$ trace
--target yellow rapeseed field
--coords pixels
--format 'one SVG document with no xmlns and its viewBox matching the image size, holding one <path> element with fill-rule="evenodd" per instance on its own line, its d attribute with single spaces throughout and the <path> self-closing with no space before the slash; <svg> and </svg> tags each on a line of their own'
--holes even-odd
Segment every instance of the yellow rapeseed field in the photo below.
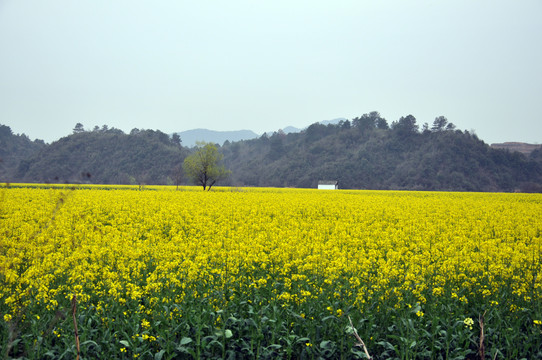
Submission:
<svg viewBox="0 0 542 360">
<path fill-rule="evenodd" d="M 67 188 L 14 187 L 2 189 L 0 215 L 0 304 L 5 320 L 21 315 L 32 302 L 53 311 L 64 300 L 76 293 L 81 304 L 102 308 L 110 299 L 120 304 L 147 298 L 143 312 L 159 311 L 162 305 L 183 301 L 185 296 L 212 298 L 218 309 L 241 295 L 262 302 L 253 295 L 265 290 L 265 300 L 295 306 L 326 296 L 330 303 L 335 300 L 347 301 L 363 312 L 368 304 L 400 308 L 437 300 L 441 297 L 463 304 L 479 300 L 517 312 L 527 303 L 540 300 L 541 290 L 542 226 L 542 195 L 508 194 L 367 191 L 330 191 L 279 189 L 239 189 L 219 188 L 211 193 L 189 188 L 147 187 L 143 192 L 129 187 L 95 188 L 91 187 Z M 232 288 L 231 295 L 216 297 L 214 291 Z M 502 305 L 504 293 L 508 303 Z"/>
</svg>

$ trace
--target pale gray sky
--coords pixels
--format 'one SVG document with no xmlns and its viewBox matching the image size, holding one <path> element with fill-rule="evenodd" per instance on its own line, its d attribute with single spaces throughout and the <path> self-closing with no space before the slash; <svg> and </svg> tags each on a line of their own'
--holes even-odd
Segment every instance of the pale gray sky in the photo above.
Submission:
<svg viewBox="0 0 542 360">
<path fill-rule="evenodd" d="M 290 125 L 302 128 L 314 122 L 341 117 L 351 119 L 376 109 L 390 122 L 409 114 L 415 115 L 420 125 L 443 114 L 461 130 L 474 130 L 486 143 L 511 141 L 542 143 L 542 0 L 449 0 L 302 1 L 288 0 L 169 1 L 111 0 L 0 0 L 0 123 L 10 126 L 13 131 L 50 142 L 70 134 L 78 121 L 88 129 L 105 124 L 128 132 L 133 128 L 158 129 L 167 133 L 192 129 L 273 131 Z"/>
</svg>

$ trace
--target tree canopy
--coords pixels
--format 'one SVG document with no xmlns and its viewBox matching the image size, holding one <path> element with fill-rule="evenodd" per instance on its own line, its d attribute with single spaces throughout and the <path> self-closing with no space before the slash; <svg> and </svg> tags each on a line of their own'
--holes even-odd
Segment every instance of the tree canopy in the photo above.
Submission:
<svg viewBox="0 0 542 360">
<path fill-rule="evenodd" d="M 542 156 L 529 158 L 521 154 L 492 148 L 473 133 L 459 130 L 443 116 L 437 117 L 432 126 L 426 125 L 421 132 L 413 114 L 402 117 L 388 125 L 387 121 L 377 112 L 372 112 L 353 119 L 349 127 L 346 122 L 326 125 L 316 122 L 300 133 L 281 134 L 277 132 L 269 137 L 226 144 L 221 148 L 226 166 L 233 171 L 227 183 L 233 186 L 303 187 L 316 188 L 318 180 L 327 179 L 338 180 L 341 188 L 364 189 L 478 191 L 523 191 L 525 183 L 529 189 L 537 189 L 533 184 L 542 184 Z"/>
<path fill-rule="evenodd" d="M 39 152 L 35 152 L 20 161 L 10 174 L 8 180 L 12 181 L 35 182 L 89 182 L 105 184 L 174 184 L 171 171 L 182 164 L 183 156 L 183 151 L 178 144 L 165 133 L 153 130 L 144 130 L 132 131 L 129 135 L 116 128 L 104 126 L 91 131 L 79 131 L 72 134 L 41 148 Z"/>
<path fill-rule="evenodd" d="M 376 189 L 474 191 L 511 191 L 542 192 L 542 147 L 528 155 L 490 147 L 472 132 L 459 130 L 443 116 L 439 116 L 431 123 L 419 127 L 415 116 L 409 115 L 389 123 L 376 111 L 356 118 L 326 125 L 315 123 L 299 133 L 285 133 L 281 131 L 263 135 L 258 139 L 227 142 L 222 145 L 201 143 L 191 150 L 183 146 L 179 137 L 152 130 L 134 129 L 128 134 L 109 126 L 96 127 L 89 131 L 77 123 L 74 133 L 50 144 L 39 141 L 32 141 L 25 135 L 14 135 L 9 127 L 0 125 L 0 180 L 7 182 L 88 182 L 103 184 L 164 184 L 177 185 L 194 183 L 208 189 L 218 182 L 226 186 L 298 187 L 315 188 L 319 179 L 338 180 L 341 188 Z"/>
<path fill-rule="evenodd" d="M 203 190 L 211 190 L 211 187 L 217 182 L 226 178 L 230 173 L 221 163 L 223 156 L 218 150 L 216 144 L 202 142 L 198 142 L 196 148 L 195 152 L 186 157 L 184 161 L 184 168 L 186 176 L 191 179 L 194 183 L 203 187 Z"/>
<path fill-rule="evenodd" d="M 0 124 L 0 182 L 10 182 L 18 180 L 15 176 L 18 166 L 27 159 L 35 155 L 47 145 L 42 140 L 36 140 L 32 141 L 24 134 L 14 134 L 9 126 L 3 125 Z"/>
</svg>

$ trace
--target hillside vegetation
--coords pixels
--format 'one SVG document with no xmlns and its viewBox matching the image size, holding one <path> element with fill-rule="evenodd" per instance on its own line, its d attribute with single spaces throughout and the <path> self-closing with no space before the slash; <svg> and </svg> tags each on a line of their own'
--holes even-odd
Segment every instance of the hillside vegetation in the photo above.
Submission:
<svg viewBox="0 0 542 360">
<path fill-rule="evenodd" d="M 257 186 L 314 188 L 319 180 L 337 180 L 342 189 L 389 189 L 412 190 L 485 191 L 513 191 L 540 192 L 542 188 L 542 151 L 539 147 L 528 155 L 503 149 L 492 148 L 473 133 L 459 130 L 444 117 L 437 117 L 432 125 L 425 124 L 420 128 L 413 116 L 409 115 L 389 124 L 375 111 L 354 119 L 326 125 L 315 123 L 299 133 L 286 133 L 279 131 L 256 139 L 225 143 L 217 146 L 224 155 L 224 166 L 231 171 L 231 176 L 217 185 L 230 186 Z M 113 184 L 188 184 L 188 180 L 181 171 L 183 161 L 194 149 L 181 146 L 181 140 L 176 134 L 172 137 L 160 131 L 134 129 L 128 134 L 104 125 L 101 129 L 97 127 L 91 132 L 76 127 L 74 133 L 48 145 L 38 141 L 32 142 L 25 136 L 13 135 L 8 127 L 2 126 L 2 154 L 1 181 L 16 182 L 83 182 Z"/>
<path fill-rule="evenodd" d="M 255 140 L 226 144 L 222 147 L 227 167 L 233 170 L 231 184 L 253 186 L 316 187 L 318 180 L 338 180 L 341 188 L 375 189 L 478 191 L 492 191 L 539 190 L 542 177 L 541 150 L 534 151 L 529 157 L 516 152 L 491 148 L 474 134 L 458 130 L 443 117 L 437 118 L 432 126 L 424 125 L 420 131 L 413 116 L 404 117 L 388 126 L 387 121 L 374 112 L 355 119 L 332 125 L 313 124 L 302 133 L 285 134 L 279 131 L 268 137 L 264 136 Z"/>
<path fill-rule="evenodd" d="M 128 135 L 117 129 L 104 129 L 97 131 L 84 131 L 72 134 L 44 147 L 37 153 L 21 161 L 15 172 L 11 173 L 11 177 L 5 180 L 16 182 L 85 182 L 109 184 L 174 184 L 175 173 L 182 166 L 182 149 L 180 144 L 166 134 L 159 131 L 147 130 L 134 130 Z"/>
<path fill-rule="evenodd" d="M 24 160 L 36 154 L 41 149 L 47 145 L 41 140 L 32 141 L 25 135 L 14 135 L 10 127 L 0 124 L 0 181 L 6 181 L 10 179 L 15 179 L 14 174 L 15 174 L 20 163 Z"/>
</svg>

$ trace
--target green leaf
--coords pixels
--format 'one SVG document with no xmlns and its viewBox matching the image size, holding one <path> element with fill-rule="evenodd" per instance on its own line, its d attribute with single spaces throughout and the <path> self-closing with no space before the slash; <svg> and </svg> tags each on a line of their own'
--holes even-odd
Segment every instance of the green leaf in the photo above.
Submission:
<svg viewBox="0 0 542 360">
<path fill-rule="evenodd" d="M 128 348 L 130 347 L 130 343 L 129 342 L 125 340 L 122 340 L 118 342 Z"/>
<path fill-rule="evenodd" d="M 175 349 L 181 353 L 186 354 L 191 354 L 191 353 L 190 349 L 187 348 L 183 346 L 179 346 Z"/>
<path fill-rule="evenodd" d="M 310 339 L 306 337 L 303 337 L 298 339 L 297 338 L 296 343 L 300 344 L 298 343 L 305 343 L 310 342 Z"/>
<path fill-rule="evenodd" d="M 217 346 L 218 348 L 222 347 L 222 343 L 220 341 L 216 340 L 213 340 L 211 341 L 205 345 L 205 349 L 212 349 L 213 346 Z"/>
<path fill-rule="evenodd" d="M 88 344 L 92 344 L 96 346 L 96 347 L 100 347 L 99 346 L 96 342 L 91 340 L 89 340 L 82 342 L 80 345 L 80 346 L 84 346 Z"/>
<path fill-rule="evenodd" d="M 226 329 L 224 333 L 225 338 L 229 339 L 230 338 L 234 335 L 233 334 L 231 330 L 230 329 Z"/>
<path fill-rule="evenodd" d="M 333 346 L 333 342 L 328 340 L 325 340 L 320 343 L 320 348 L 325 349 L 332 348 Z"/>
<path fill-rule="evenodd" d="M 183 337 L 180 342 L 180 344 L 181 346 L 186 345 L 194 341 L 189 337 Z"/>
<path fill-rule="evenodd" d="M 376 344 L 381 346 L 388 350 L 395 350 L 395 348 L 391 343 L 384 341 L 379 341 L 381 342 L 377 342 Z"/>
<path fill-rule="evenodd" d="M 165 354 L 165 350 L 162 349 L 161 351 L 155 354 L 154 359 L 155 360 L 162 360 L 163 355 Z"/>
</svg>

